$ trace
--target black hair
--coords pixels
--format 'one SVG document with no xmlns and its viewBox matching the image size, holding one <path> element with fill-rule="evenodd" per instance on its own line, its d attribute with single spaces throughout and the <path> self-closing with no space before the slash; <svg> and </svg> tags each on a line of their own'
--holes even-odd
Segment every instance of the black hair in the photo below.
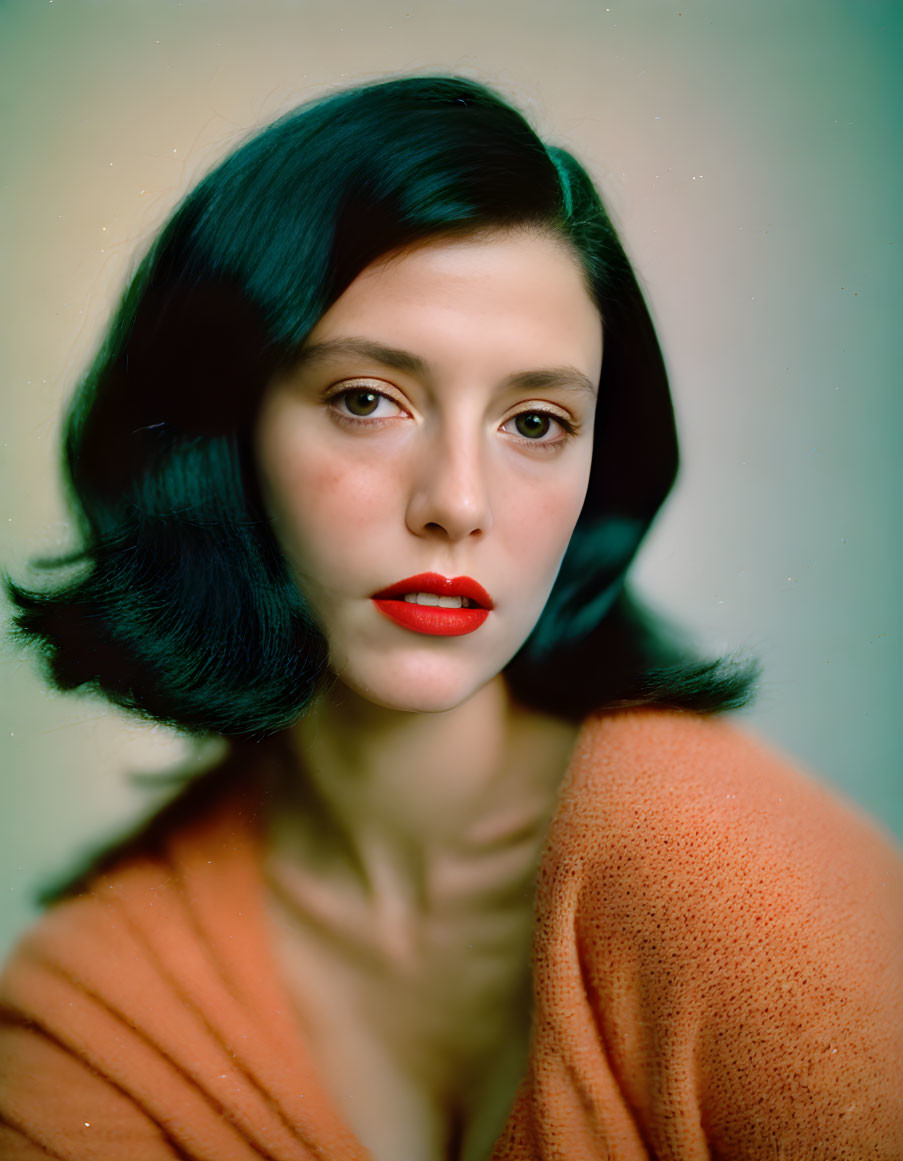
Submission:
<svg viewBox="0 0 903 1161">
<path fill-rule="evenodd" d="M 628 566 L 677 475 L 677 441 L 665 367 L 643 294 L 591 179 L 569 151 L 544 145 L 521 114 L 496 92 L 472 80 L 443 76 L 400 78 L 336 92 L 302 106 L 253 136 L 205 177 L 176 208 L 131 279 L 96 359 L 75 393 L 65 424 L 64 471 L 82 545 L 76 552 L 41 565 L 57 571 L 56 587 L 37 590 L 7 580 L 19 635 L 42 649 L 51 681 L 60 689 L 94 688 L 118 705 L 191 732 L 251 737 L 275 732 L 291 723 L 328 679 L 326 641 L 290 575 L 262 508 L 249 444 L 255 411 L 264 386 L 296 358 L 313 326 L 356 276 L 376 258 L 426 239 L 518 227 L 538 227 L 562 239 L 578 258 L 603 320 L 605 339 L 588 495 L 555 585 L 537 626 L 505 672 L 515 694 L 533 707 L 575 718 L 607 705 L 667 705 L 713 713 L 748 701 L 758 663 L 696 657 L 624 584 Z"/>
</svg>

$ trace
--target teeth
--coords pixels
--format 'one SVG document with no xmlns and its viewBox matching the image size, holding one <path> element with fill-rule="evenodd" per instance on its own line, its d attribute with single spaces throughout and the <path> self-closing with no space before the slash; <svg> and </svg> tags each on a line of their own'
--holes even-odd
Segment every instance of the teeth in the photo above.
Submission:
<svg viewBox="0 0 903 1161">
<path fill-rule="evenodd" d="M 440 602 L 440 598 L 436 594 L 418 593 L 406 594 L 404 598 L 406 602 L 430 606 L 438 606 Z"/>
<path fill-rule="evenodd" d="M 428 593 L 411 593 L 405 595 L 403 599 L 408 603 L 428 606 L 448 608 L 465 608 L 474 607 L 473 602 L 466 598 L 459 596 L 440 596 Z"/>
</svg>

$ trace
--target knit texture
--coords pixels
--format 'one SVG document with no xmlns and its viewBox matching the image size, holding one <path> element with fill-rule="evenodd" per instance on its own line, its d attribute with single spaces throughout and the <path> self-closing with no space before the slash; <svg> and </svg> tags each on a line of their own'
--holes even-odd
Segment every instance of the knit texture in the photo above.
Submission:
<svg viewBox="0 0 903 1161">
<path fill-rule="evenodd" d="M 528 1066 L 492 1161 L 903 1159 L 903 860 L 879 827 L 727 719 L 647 709 L 593 716 L 584 723 L 564 782 L 536 883 L 533 1026 Z M 21 941 L 0 979 L 0 1157 L 83 1161 L 261 1161 L 366 1161 L 368 1151 L 342 1122 L 307 1052 L 271 947 L 264 909 L 256 773 L 248 767 L 240 780 L 222 778 L 171 825 L 155 828 L 77 896 L 55 906 Z"/>
</svg>

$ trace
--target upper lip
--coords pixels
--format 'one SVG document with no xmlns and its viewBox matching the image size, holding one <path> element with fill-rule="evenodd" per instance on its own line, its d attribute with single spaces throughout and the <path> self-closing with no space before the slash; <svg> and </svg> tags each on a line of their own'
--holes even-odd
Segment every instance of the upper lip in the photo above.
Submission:
<svg viewBox="0 0 903 1161">
<path fill-rule="evenodd" d="M 491 598 L 484 588 L 472 578 L 465 576 L 448 578 L 436 573 L 428 572 L 403 579 L 374 594 L 372 599 L 391 599 L 414 593 L 428 593 L 440 596 L 459 596 L 467 598 L 484 608 L 490 609 L 494 607 Z"/>
</svg>

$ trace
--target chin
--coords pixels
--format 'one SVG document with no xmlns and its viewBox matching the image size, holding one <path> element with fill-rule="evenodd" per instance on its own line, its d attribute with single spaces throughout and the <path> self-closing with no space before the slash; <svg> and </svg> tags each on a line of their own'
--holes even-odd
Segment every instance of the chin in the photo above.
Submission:
<svg viewBox="0 0 903 1161">
<path fill-rule="evenodd" d="M 387 664 L 384 658 L 378 672 L 367 672 L 368 667 L 359 669 L 352 664 L 337 675 L 341 683 L 366 701 L 383 708 L 410 713 L 440 713 L 452 710 L 463 704 L 498 675 L 496 670 L 475 674 L 472 666 L 463 667 L 450 663 L 448 659 L 437 659 L 431 664 L 424 664 L 422 657 L 409 664 Z"/>
<path fill-rule="evenodd" d="M 437 714 L 453 710 L 467 701 L 475 691 L 470 691 L 465 695 L 453 696 L 437 694 L 433 696 L 426 695 L 421 691 L 412 692 L 410 696 L 378 696 L 373 692 L 358 691 L 373 704 L 385 709 L 414 714 Z"/>
</svg>

